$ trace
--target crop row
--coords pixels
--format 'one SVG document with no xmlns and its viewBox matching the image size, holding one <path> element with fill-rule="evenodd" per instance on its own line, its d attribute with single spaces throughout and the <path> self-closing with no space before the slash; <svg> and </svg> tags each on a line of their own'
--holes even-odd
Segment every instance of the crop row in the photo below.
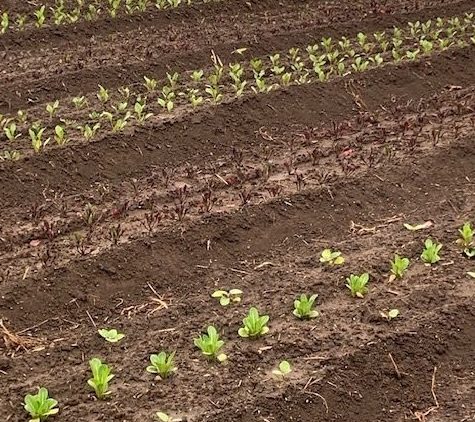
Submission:
<svg viewBox="0 0 475 422">
<path fill-rule="evenodd" d="M 206 331 L 193 340 L 195 346 L 207 360 L 225 364 L 228 360 L 228 356 L 222 352 L 225 343 L 215 326 L 209 325 Z M 114 377 L 111 367 L 95 357 L 89 361 L 92 377 L 86 382 L 99 400 L 105 400 L 111 393 L 109 385 Z M 26 395 L 24 406 L 33 421 L 43 421 L 49 416 L 58 413 L 57 401 L 49 397 L 47 389 L 42 386 L 36 395 Z M 270 330 L 268 324 L 270 320 L 269 315 L 261 315 L 255 307 L 251 307 L 237 333 L 242 338 L 254 340 L 266 335 Z M 173 375 L 177 370 L 175 363 L 175 351 L 170 353 L 162 350 L 159 354 L 151 354 L 150 359 L 150 365 L 145 368 L 147 372 L 155 375 L 159 380 L 163 380 Z M 293 303 L 293 315 L 300 320 L 316 319 L 320 314 L 315 308 L 316 294 L 311 295 L 301 294 Z M 352 274 L 347 277 L 345 286 L 350 292 L 352 297 L 363 298 L 369 291 L 370 276 L 367 272 L 359 275 Z M 475 256 L 474 230 L 468 221 L 458 230 L 459 236 L 456 242 L 463 254 L 470 258 Z M 421 261 L 428 266 L 437 264 L 441 259 L 440 252 L 444 246 L 428 238 L 424 243 L 424 247 L 420 256 Z M 389 275 L 389 282 L 404 278 L 410 264 L 410 259 L 396 254 L 390 264 Z M 210 295 L 224 307 L 240 303 L 243 292 L 237 289 L 215 291 Z M 321 252 L 319 259 L 321 264 L 329 268 L 344 265 L 345 259 L 341 252 L 336 250 L 326 249 Z M 114 329 L 99 329 L 99 334 L 107 341 L 111 343 L 118 343 L 125 337 L 125 333 L 121 333 Z M 280 379 L 284 379 L 292 369 L 288 361 L 284 359 L 272 373 Z M 381 317 L 389 321 L 393 320 L 398 317 L 400 313 L 398 309 L 389 309 L 381 312 Z M 404 224 L 405 229 L 416 231 L 427 228 L 427 224 L 416 225 Z M 162 412 L 157 412 L 156 417 L 162 421 L 171 421 L 176 420 Z M 469 272 L 470 277 L 475 277 L 475 273 Z"/>
<path fill-rule="evenodd" d="M 123 132 L 134 122 L 141 125 L 160 120 L 173 118 L 176 113 L 189 111 L 205 104 L 217 104 L 240 96 L 264 93 L 293 84 L 303 84 L 326 81 L 390 64 L 416 60 L 422 56 L 445 50 L 451 47 L 464 47 L 475 44 L 475 27 L 472 14 L 466 14 L 463 18 L 455 17 L 433 21 L 409 23 L 403 28 L 394 28 L 389 32 L 380 32 L 368 35 L 359 32 L 354 39 L 343 37 L 339 40 L 324 37 L 319 43 L 308 45 L 305 49 L 293 48 L 285 55 L 277 53 L 265 58 L 254 58 L 247 62 L 238 62 L 224 65 L 216 55 L 212 54 L 212 66 L 208 72 L 204 69 L 182 73 L 168 73 L 166 81 L 159 81 L 145 75 L 141 90 L 134 92 L 128 87 L 118 88 L 118 96 L 106 87 L 100 86 L 98 92 L 93 96 L 80 95 L 71 99 L 71 106 L 66 105 L 64 116 L 60 117 L 62 105 L 58 99 L 47 104 L 43 111 L 47 113 L 46 122 L 39 109 L 30 111 L 31 115 L 20 109 L 15 116 L 0 116 L 0 128 L 12 147 L 22 140 L 28 137 L 34 152 L 40 152 L 49 144 L 55 143 L 59 146 L 63 146 L 74 140 L 90 141 L 111 132 Z M 21 153 L 16 149 L 7 149 L 2 155 L 3 160 L 18 160 Z M 244 54 L 246 49 L 239 49 L 236 54 Z M 72 106 L 74 111 L 67 114 Z"/>
<path fill-rule="evenodd" d="M 28 14 L 14 14 L 7 11 L 0 11 L 0 35 L 16 31 L 22 31 L 30 27 L 42 28 L 48 26 L 57 26 L 70 24 L 74 24 L 80 21 L 94 21 L 105 17 L 115 18 L 121 15 L 131 15 L 145 12 L 153 8 L 160 10 L 164 10 L 178 7 L 181 5 L 190 5 L 193 3 L 206 3 L 219 0 L 111 0 L 104 1 L 98 0 L 74 0 L 73 4 L 68 4 L 63 0 L 55 0 L 54 6 L 49 7 L 45 5 L 41 5 Z"/>
<path fill-rule="evenodd" d="M 0 126 L 6 139 L 13 145 L 26 136 L 30 138 L 33 151 L 39 153 L 50 143 L 54 142 L 61 147 L 75 139 L 89 141 L 98 137 L 99 133 L 122 132 L 133 122 L 142 125 L 157 118 L 170 119 L 181 105 L 184 111 L 193 109 L 204 104 L 215 104 L 248 94 L 260 94 L 293 84 L 305 84 L 317 81 L 325 82 L 335 77 L 342 77 L 385 65 L 415 60 L 422 56 L 455 47 L 463 48 L 475 43 L 475 27 L 472 14 L 466 14 L 463 18 L 455 17 L 433 21 L 409 23 L 403 28 L 394 28 L 389 32 L 380 32 L 368 35 L 359 32 L 354 39 L 343 37 L 339 40 L 323 37 L 320 43 L 309 45 L 304 49 L 292 48 L 287 55 L 277 53 L 265 58 L 254 58 L 248 62 L 223 64 L 217 55 L 212 55 L 212 66 L 208 73 L 201 69 L 189 72 L 168 74 L 161 87 L 156 79 L 145 76 L 142 88 L 137 92 L 132 92 L 128 86 L 117 89 L 119 96 L 115 98 L 111 90 L 101 86 L 94 97 L 81 95 L 70 99 L 73 110 L 68 116 L 67 112 L 71 107 L 66 106 L 65 117 L 60 117 L 61 105 L 59 100 L 48 103 L 43 111 L 47 113 L 46 122 L 33 111 L 29 117 L 27 111 L 19 110 L 15 116 L 0 116 Z M 8 149 L 0 156 L 5 160 L 19 160 L 20 152 L 15 149 Z M 240 49 L 235 54 L 244 54 L 246 49 Z"/>
</svg>

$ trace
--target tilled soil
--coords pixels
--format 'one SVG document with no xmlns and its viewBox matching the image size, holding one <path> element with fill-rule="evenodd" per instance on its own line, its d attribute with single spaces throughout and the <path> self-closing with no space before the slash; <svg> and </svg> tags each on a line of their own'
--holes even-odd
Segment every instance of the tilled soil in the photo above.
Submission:
<svg viewBox="0 0 475 422">
<path fill-rule="evenodd" d="M 151 421 L 158 410 L 189 421 L 471 421 L 475 415 L 474 282 L 466 273 L 475 270 L 475 262 L 463 256 L 456 242 L 458 230 L 466 220 L 475 223 L 475 51 L 473 45 L 320 83 L 295 86 L 177 113 L 172 118 L 132 128 L 125 134 L 110 133 L 95 142 L 52 147 L 14 162 L 0 161 L 0 335 L 0 421 L 27 421 L 21 403 L 25 395 L 44 385 L 59 403 L 58 421 Z M 473 1 L 328 1 L 249 2 L 230 0 L 188 6 L 72 25 L 27 30 L 2 36 L 0 112 L 14 114 L 22 108 L 33 116 L 56 98 L 65 103 L 77 94 L 93 96 L 98 85 L 138 87 L 144 74 L 163 79 L 167 71 L 189 71 L 209 64 L 211 49 L 226 62 L 238 60 L 233 50 L 247 46 L 249 57 L 264 56 L 330 36 L 353 35 L 360 31 L 384 30 L 398 24 L 472 12 Z M 87 385 L 89 359 L 96 356 L 109 363 L 115 375 L 107 401 L 95 401 Z M 192 342 L 209 324 L 215 325 L 225 341 L 226 366 L 205 361 Z M 245 341 L 236 332 L 251 305 L 270 316 L 270 332 L 260 340 Z M 161 382 L 145 371 L 150 353 L 176 350 L 177 374 Z M 317 294 L 318 319 L 302 322 L 292 316 L 293 302 L 301 293 Z M 345 286 L 346 276 L 369 272 L 369 293 L 362 299 L 352 298 Z M 442 242 L 441 261 L 432 267 L 422 264 L 420 256 L 425 238 Z M 389 281 L 389 264 L 395 253 L 408 257 L 412 263 L 404 279 Z M 210 295 L 215 289 L 242 289 L 242 303 L 223 308 Z M 322 249 L 340 249 L 346 260 L 343 266 L 327 268 L 318 261 Z M 115 327 L 127 335 L 118 345 L 107 344 L 97 335 L 97 328 Z M 292 362 L 293 372 L 279 381 L 271 372 L 283 358 Z M 410 232 L 402 224 L 432 221 L 427 229 Z M 400 317 L 387 322 L 380 314 L 397 307 Z M 94 211 L 93 224 L 84 220 L 87 206 Z M 73 106 L 66 106 L 61 113 L 74 116 Z"/>
</svg>

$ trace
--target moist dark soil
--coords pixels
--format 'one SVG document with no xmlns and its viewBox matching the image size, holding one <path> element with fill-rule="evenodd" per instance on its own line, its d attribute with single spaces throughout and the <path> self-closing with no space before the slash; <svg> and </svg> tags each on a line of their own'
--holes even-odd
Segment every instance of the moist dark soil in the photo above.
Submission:
<svg viewBox="0 0 475 422">
<path fill-rule="evenodd" d="M 21 405 L 25 395 L 44 385 L 59 403 L 60 411 L 51 421 L 152 421 L 157 410 L 188 421 L 470 421 L 475 413 L 475 341 L 474 280 L 466 274 L 475 270 L 475 262 L 464 256 L 456 242 L 458 230 L 466 220 L 475 223 L 475 50 L 470 46 L 330 81 L 293 87 L 208 106 L 147 127 L 134 127 L 126 134 L 112 134 L 89 144 L 74 143 L 10 162 L 0 161 L 0 421 L 17 422 L 29 420 Z M 212 49 L 226 62 L 236 60 L 234 49 L 248 46 L 250 55 L 264 56 L 332 36 L 382 30 L 399 23 L 472 12 L 472 1 L 329 1 L 248 2 L 229 0 L 64 26 L 35 29 L 2 36 L 0 113 L 14 113 L 21 108 L 32 114 L 55 98 L 65 103 L 75 94 L 92 94 L 100 83 L 111 87 L 139 84 L 143 75 L 164 76 L 167 71 L 192 70 L 208 63 Z M 99 357 L 114 369 L 110 398 L 102 402 L 94 398 L 87 384 L 90 358 Z M 223 349 L 229 358 L 225 366 L 205 360 L 192 342 L 209 325 L 215 325 L 225 341 Z M 270 332 L 259 340 L 243 340 L 236 334 L 251 305 L 270 316 Z M 161 381 L 145 371 L 151 353 L 176 350 L 177 374 Z M 303 322 L 292 316 L 293 302 L 301 293 L 317 294 L 318 318 Z M 363 299 L 351 297 L 344 278 L 365 272 L 370 274 L 369 290 Z M 440 263 L 426 266 L 419 257 L 427 237 L 443 244 Z M 241 288 L 243 302 L 222 308 L 210 295 L 214 290 Z M 396 252 L 412 261 L 404 278 L 390 281 L 390 262 Z M 342 251 L 346 263 L 328 268 L 318 261 L 324 248 Z M 127 335 L 119 344 L 107 344 L 97 333 L 98 328 L 116 328 Z M 283 359 L 290 362 L 294 371 L 281 380 L 271 373 Z M 93 224 L 86 224 L 83 211 L 90 203 L 96 216 Z M 402 224 L 433 223 L 420 231 L 408 231 Z M 398 308 L 400 316 L 389 321 L 381 315 Z M 34 9 L 11 4 L 9 10 L 24 13 Z M 265 161 L 274 162 L 274 172 L 265 173 Z M 158 216 L 154 228 L 145 224 L 152 216 Z M 74 234 L 86 240 L 79 248 Z M 116 243 L 110 233 L 121 229 Z"/>
</svg>

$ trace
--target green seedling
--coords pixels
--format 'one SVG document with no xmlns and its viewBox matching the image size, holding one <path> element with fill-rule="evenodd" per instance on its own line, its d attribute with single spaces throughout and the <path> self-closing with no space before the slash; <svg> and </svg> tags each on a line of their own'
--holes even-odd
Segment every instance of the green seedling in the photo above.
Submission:
<svg viewBox="0 0 475 422">
<path fill-rule="evenodd" d="M 469 257 L 475 256 L 475 250 L 474 231 L 472 227 L 470 222 L 466 222 L 458 231 L 460 235 L 459 239 L 457 240 L 457 244 L 461 246 L 465 255 Z"/>
<path fill-rule="evenodd" d="M 30 422 L 41 422 L 45 420 L 50 416 L 57 414 L 60 411 L 57 407 L 58 402 L 50 397 L 47 388 L 41 387 L 35 395 L 26 395 L 24 399 L 24 409 L 29 413 L 30 417 Z"/>
<path fill-rule="evenodd" d="M 99 330 L 98 331 L 99 335 L 104 338 L 107 342 L 113 343 L 117 343 L 125 337 L 125 334 L 121 333 L 120 333 L 115 329 L 111 329 L 109 330 L 105 329 L 101 329 Z"/>
<path fill-rule="evenodd" d="M 441 258 L 440 259 L 439 253 L 442 247 L 442 244 L 434 243 L 431 239 L 427 239 L 424 244 L 424 249 L 421 255 L 421 260 L 422 258 L 423 262 L 429 265 L 437 263 Z"/>
<path fill-rule="evenodd" d="M 209 358 L 218 360 L 220 362 L 226 361 L 227 357 L 224 353 L 218 353 L 224 344 L 224 340 L 220 340 L 220 337 L 215 327 L 213 326 L 208 326 L 207 330 L 207 334 L 203 334 L 199 337 L 194 339 L 195 346 L 199 348 L 204 355 Z"/>
<path fill-rule="evenodd" d="M 0 160 L 5 161 L 18 161 L 21 157 L 21 155 L 19 151 L 15 150 L 5 150 L 1 156 L 0 154 Z"/>
<path fill-rule="evenodd" d="M 81 109 L 87 105 L 87 100 L 85 96 L 77 96 L 79 97 L 74 97 L 72 100 L 72 102 L 77 109 Z"/>
<path fill-rule="evenodd" d="M 260 316 L 258 310 L 253 306 L 249 311 L 248 315 L 243 319 L 243 327 L 239 328 L 238 333 L 240 337 L 247 338 L 257 338 L 268 333 L 269 329 L 267 325 L 269 319 L 269 315 L 264 315 Z"/>
<path fill-rule="evenodd" d="M 174 360 L 175 352 L 168 354 L 163 351 L 158 354 L 151 354 L 150 359 L 151 365 L 146 368 L 146 371 L 153 374 L 157 374 L 160 378 L 164 379 L 168 377 L 177 370 Z"/>
<path fill-rule="evenodd" d="M 168 415 L 168 414 L 161 412 L 157 412 L 155 415 L 156 419 L 161 422 L 182 422 L 183 419 L 179 418 L 175 418 Z"/>
<path fill-rule="evenodd" d="M 85 140 L 88 141 L 92 140 L 96 135 L 96 134 L 100 127 L 100 123 L 97 123 L 92 126 L 88 124 L 87 124 L 83 126 L 78 126 L 78 128 L 81 132 Z"/>
<path fill-rule="evenodd" d="M 391 263 L 391 272 L 390 281 L 392 281 L 397 278 L 402 278 L 404 274 L 409 266 L 410 262 L 408 258 L 402 257 L 396 254 L 393 261 Z"/>
<path fill-rule="evenodd" d="M 196 70 L 194 71 L 193 71 L 190 77 L 195 82 L 200 82 L 202 79 L 204 75 L 204 74 L 203 70 Z"/>
<path fill-rule="evenodd" d="M 274 369 L 271 374 L 278 376 L 280 378 L 284 379 L 287 375 L 291 373 L 292 369 L 290 364 L 288 361 L 284 360 L 279 363 L 278 368 Z"/>
<path fill-rule="evenodd" d="M 388 311 L 381 311 L 380 314 L 382 317 L 388 321 L 392 321 L 391 320 L 396 318 L 400 315 L 400 311 L 397 309 L 391 309 Z"/>
<path fill-rule="evenodd" d="M 45 4 L 38 9 L 34 11 L 34 14 L 36 18 L 36 26 L 39 28 L 41 28 L 44 24 L 46 18 L 45 15 L 45 8 L 46 10 Z"/>
<path fill-rule="evenodd" d="M 99 90 L 96 95 L 97 95 L 97 98 L 104 104 L 109 100 L 110 96 L 108 90 L 101 85 L 98 85 L 99 89 Z"/>
<path fill-rule="evenodd" d="M 243 292 L 241 290 L 237 289 L 232 289 L 228 291 L 222 290 L 218 290 L 212 293 L 211 297 L 218 299 L 221 306 L 227 306 L 231 303 L 237 303 L 241 302 L 241 296 Z"/>
<path fill-rule="evenodd" d="M 8 140 L 12 141 L 20 137 L 22 133 L 18 133 L 16 124 L 13 122 L 12 122 L 4 127 L 4 132 Z"/>
<path fill-rule="evenodd" d="M 312 319 L 318 317 L 319 313 L 317 310 L 313 309 L 315 300 L 319 295 L 315 294 L 309 297 L 308 298 L 306 294 L 302 294 L 299 299 L 294 300 L 294 308 L 293 313 L 297 318 L 302 319 Z"/>
<path fill-rule="evenodd" d="M 174 91 L 168 86 L 164 86 L 161 93 L 162 97 L 157 99 L 158 104 L 163 108 L 170 112 L 173 110 L 174 106 L 174 101 L 176 96 Z"/>
<path fill-rule="evenodd" d="M 330 249 L 326 249 L 322 251 L 320 258 L 320 262 L 326 264 L 330 266 L 337 265 L 342 265 L 345 261 L 344 257 L 343 257 L 341 252 L 337 251 L 333 251 Z"/>
<path fill-rule="evenodd" d="M 96 358 L 92 358 L 89 362 L 93 377 L 87 381 L 88 385 L 95 391 L 97 398 L 102 400 L 112 393 L 109 390 L 109 383 L 115 375 L 111 373 L 111 370 L 108 365 L 102 363 L 100 359 Z"/>
<path fill-rule="evenodd" d="M 1 15 L 0 28 L 0 34 L 5 34 L 9 27 L 9 16 L 7 12 L 3 12 Z"/>
<path fill-rule="evenodd" d="M 63 146 L 67 144 L 69 140 L 66 135 L 66 132 L 63 126 L 59 125 L 55 125 L 55 131 L 54 138 L 56 142 L 59 146 Z"/>
<path fill-rule="evenodd" d="M 149 92 L 153 92 L 156 90 L 157 86 L 157 80 L 153 79 L 154 78 L 149 78 L 146 76 L 144 76 L 144 85 Z"/>
<path fill-rule="evenodd" d="M 355 275 L 351 274 L 346 280 L 347 282 L 346 287 L 350 290 L 353 297 L 363 298 L 368 291 L 367 284 L 369 280 L 369 273 L 364 273 L 360 275 Z"/>
<path fill-rule="evenodd" d="M 137 98 L 137 100 L 134 106 L 134 112 L 136 116 L 137 121 L 143 123 L 154 115 L 151 113 L 146 113 L 146 108 L 147 108 L 145 100 L 143 100 L 139 98 Z"/>
<path fill-rule="evenodd" d="M 43 141 L 43 134 L 46 128 L 42 127 L 38 127 L 37 125 L 31 125 L 33 126 L 29 129 L 29 133 L 34 151 L 38 153 L 49 143 L 50 139 L 50 137 Z"/>
<path fill-rule="evenodd" d="M 59 108 L 59 100 L 57 100 L 52 103 L 48 103 L 46 106 L 46 110 L 48 113 L 51 119 L 55 116 Z"/>
</svg>

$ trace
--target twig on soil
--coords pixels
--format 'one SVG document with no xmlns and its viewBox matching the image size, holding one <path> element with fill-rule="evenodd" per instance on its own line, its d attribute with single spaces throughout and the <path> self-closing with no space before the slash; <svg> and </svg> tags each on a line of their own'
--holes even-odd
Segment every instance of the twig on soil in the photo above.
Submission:
<svg viewBox="0 0 475 422">
<path fill-rule="evenodd" d="M 391 353 L 388 353 L 388 355 L 393 365 L 397 375 L 397 376 L 399 380 L 402 376 L 401 372 L 400 372 L 396 363 Z"/>
<path fill-rule="evenodd" d="M 40 323 L 24 329 L 18 332 L 17 331 L 17 335 L 20 335 L 33 329 L 38 328 L 43 325 L 49 321 L 49 319 L 47 319 Z"/>
<path fill-rule="evenodd" d="M 323 396 L 318 393 L 309 391 L 304 391 L 305 394 L 308 394 L 316 396 L 322 399 L 323 402 L 326 409 L 326 413 L 328 414 L 329 412 L 329 408 L 326 400 Z"/>
<path fill-rule="evenodd" d="M 230 271 L 236 272 L 242 274 L 249 275 L 249 272 L 246 271 L 233 268 L 229 268 Z"/>
<path fill-rule="evenodd" d="M 437 397 L 435 393 L 435 386 L 436 378 L 437 366 L 434 366 L 434 367 L 431 384 L 431 391 L 435 404 L 435 406 L 430 407 L 427 411 L 423 412 L 419 412 L 419 411 L 414 412 L 414 416 L 418 419 L 419 422 L 425 422 L 428 415 L 439 408 L 440 406 Z"/>
<path fill-rule="evenodd" d="M 3 334 L 3 338 L 5 345 L 7 349 L 17 349 L 21 348 L 27 352 L 28 348 L 33 346 L 38 342 L 31 338 L 24 337 L 14 333 L 7 329 L 2 320 L 0 318 L 0 327 Z"/>
<path fill-rule="evenodd" d="M 94 327 L 97 328 L 97 326 L 91 315 L 87 309 L 86 312 L 86 313 Z"/>
</svg>

